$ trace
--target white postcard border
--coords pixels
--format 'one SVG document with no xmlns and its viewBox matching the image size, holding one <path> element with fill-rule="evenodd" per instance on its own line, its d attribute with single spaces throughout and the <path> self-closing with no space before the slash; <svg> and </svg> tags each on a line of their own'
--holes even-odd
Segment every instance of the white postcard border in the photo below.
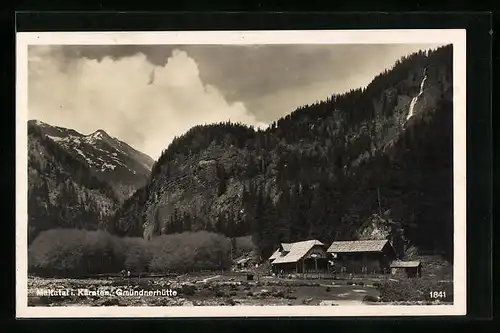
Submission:
<svg viewBox="0 0 500 333">
<path fill-rule="evenodd" d="M 213 317 L 258 317 L 293 316 L 322 317 L 327 316 L 419 316 L 466 315 L 466 98 L 466 32 L 461 29 L 436 29 L 434 30 L 359 30 L 277 31 L 185 31 L 151 32 L 21 32 L 16 34 L 17 51 L 16 56 L 16 257 L 16 318 L 40 317 Z M 27 139 L 28 104 L 27 100 L 28 60 L 27 45 L 75 45 L 163 44 L 180 45 L 184 44 L 215 45 L 293 44 L 453 44 L 453 77 L 454 117 L 453 124 L 454 194 L 454 305 L 422 305 L 400 306 L 388 305 L 356 306 L 204 306 L 198 312 L 189 307 L 28 307 L 27 274 Z"/>
</svg>

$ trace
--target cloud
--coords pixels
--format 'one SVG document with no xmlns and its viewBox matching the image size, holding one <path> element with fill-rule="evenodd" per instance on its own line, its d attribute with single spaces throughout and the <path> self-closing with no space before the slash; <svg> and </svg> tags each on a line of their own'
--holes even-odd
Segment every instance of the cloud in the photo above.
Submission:
<svg viewBox="0 0 500 333">
<path fill-rule="evenodd" d="M 99 60 L 75 57 L 68 58 L 61 47 L 33 46 L 29 48 L 28 70 L 28 97 L 29 119 L 37 119 L 55 125 L 72 128 L 83 133 L 90 133 L 98 129 L 102 129 L 155 158 L 165 149 L 174 137 L 181 135 L 194 125 L 211 123 L 229 120 L 259 127 L 267 125 L 256 120 L 255 116 L 250 113 L 242 102 L 228 102 L 215 86 L 203 84 L 197 63 L 185 51 L 173 50 L 165 65 L 153 65 L 142 53 L 120 58 L 105 57 Z"/>
<path fill-rule="evenodd" d="M 84 59 L 101 61 L 107 58 L 117 61 L 143 54 L 153 66 L 164 67 L 174 50 L 184 51 L 196 62 L 201 80 L 205 85 L 214 85 L 228 104 L 242 102 L 249 113 L 254 115 L 260 121 L 271 122 L 289 113 L 300 106 L 324 99 L 332 94 L 363 86 L 370 82 L 374 76 L 393 65 L 401 56 L 423 49 L 435 48 L 439 45 L 422 44 L 298 44 L 291 45 L 271 44 L 267 45 L 109 45 L 66 45 L 56 48 L 61 70 L 72 67 L 72 59 Z"/>
</svg>

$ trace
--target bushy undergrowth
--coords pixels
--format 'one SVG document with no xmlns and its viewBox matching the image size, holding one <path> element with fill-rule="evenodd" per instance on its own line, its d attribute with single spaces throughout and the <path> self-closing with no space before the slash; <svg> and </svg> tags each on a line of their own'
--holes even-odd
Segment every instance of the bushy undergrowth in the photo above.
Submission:
<svg viewBox="0 0 500 333">
<path fill-rule="evenodd" d="M 252 240 L 252 236 L 241 236 L 243 237 L 239 237 L 235 238 L 235 247 L 233 250 L 233 257 L 238 257 L 242 255 L 250 254 L 251 253 L 255 250 L 255 246 Z"/>
<path fill-rule="evenodd" d="M 222 235 L 206 232 L 185 233 L 160 236 L 148 242 L 140 238 L 119 238 L 103 231 L 92 231 L 69 229 L 55 229 L 42 232 L 33 242 L 28 251 L 29 272 L 36 275 L 57 277 L 76 277 L 95 274 L 117 273 L 124 269 L 134 272 L 184 272 L 196 270 L 208 270 L 225 269 L 230 266 L 230 244 L 228 239 Z"/>
<path fill-rule="evenodd" d="M 218 234 L 203 231 L 199 232 L 189 232 L 185 233 L 160 236 L 152 240 L 149 247 L 152 254 L 149 266 L 150 270 L 156 272 L 182 272 L 206 270 L 226 269 L 231 266 L 230 255 L 230 241 L 225 237 Z"/>
<path fill-rule="evenodd" d="M 412 279 L 404 279 L 397 281 L 392 281 L 390 280 L 380 283 L 377 287 L 380 293 L 380 300 L 384 302 L 415 301 L 435 301 L 437 300 L 449 302 L 453 301 L 453 282 L 441 282 L 434 279 L 418 278 Z"/>
</svg>

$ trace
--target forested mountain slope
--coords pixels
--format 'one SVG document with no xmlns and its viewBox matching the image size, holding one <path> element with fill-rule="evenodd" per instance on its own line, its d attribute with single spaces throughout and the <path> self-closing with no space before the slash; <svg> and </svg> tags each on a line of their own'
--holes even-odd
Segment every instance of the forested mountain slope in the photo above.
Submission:
<svg viewBox="0 0 500 333">
<path fill-rule="evenodd" d="M 365 88 L 329 97 L 324 101 L 302 107 L 274 123 L 266 131 L 256 131 L 243 125 L 226 123 L 195 127 L 171 143 L 154 166 L 147 184 L 124 203 L 115 215 L 109 229 L 117 234 L 144 237 L 187 230 L 213 230 L 231 236 L 252 234 L 263 257 L 268 256 L 278 242 L 315 238 L 328 243 L 333 240 L 354 239 L 377 235 L 415 246 L 422 250 L 451 252 L 453 243 L 453 225 L 452 128 L 453 114 L 452 45 L 430 51 L 424 51 L 404 57 L 390 69 L 379 75 Z"/>
</svg>

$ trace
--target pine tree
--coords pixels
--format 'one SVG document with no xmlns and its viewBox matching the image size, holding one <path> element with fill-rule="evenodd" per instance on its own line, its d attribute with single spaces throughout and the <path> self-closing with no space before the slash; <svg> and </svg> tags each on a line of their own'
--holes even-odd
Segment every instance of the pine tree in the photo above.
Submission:
<svg viewBox="0 0 500 333">
<path fill-rule="evenodd" d="M 228 180 L 227 178 L 228 176 L 225 170 L 223 165 L 222 165 L 218 163 L 216 165 L 216 170 L 218 181 L 218 196 L 220 196 L 224 194 L 227 188 Z"/>
<path fill-rule="evenodd" d="M 192 231 L 192 229 L 191 216 L 187 213 L 184 214 L 183 223 L 183 231 Z"/>
</svg>

